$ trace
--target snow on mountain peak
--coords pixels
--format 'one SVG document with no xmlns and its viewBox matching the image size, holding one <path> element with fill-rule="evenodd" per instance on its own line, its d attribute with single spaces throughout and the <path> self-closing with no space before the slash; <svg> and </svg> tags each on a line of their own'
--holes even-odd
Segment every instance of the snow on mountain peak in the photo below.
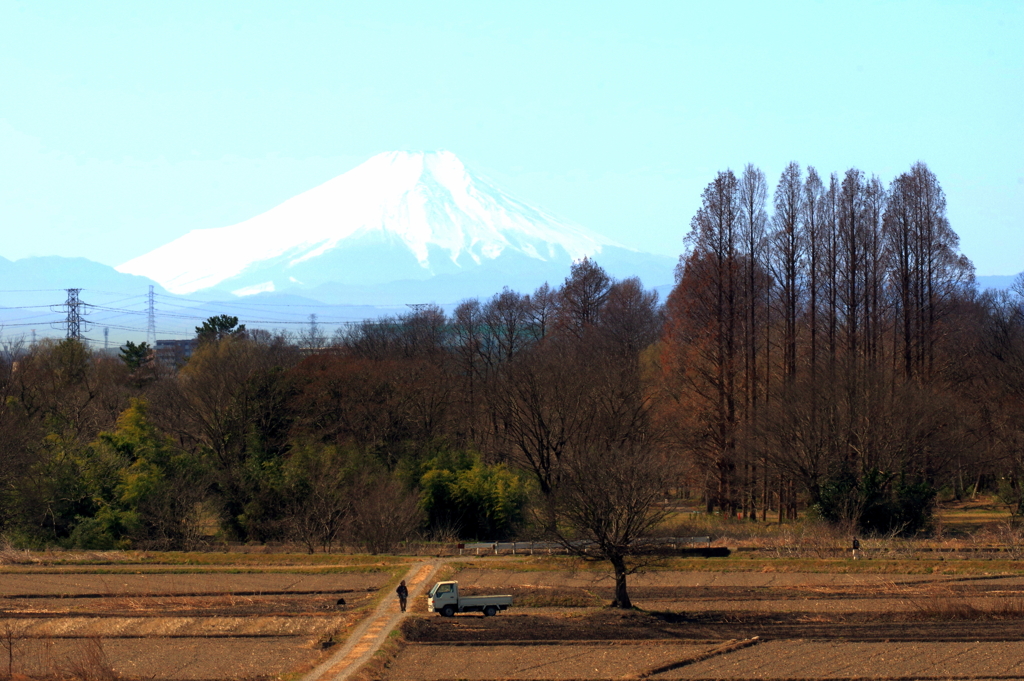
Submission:
<svg viewBox="0 0 1024 681">
<path fill-rule="evenodd" d="M 394 152 L 378 154 L 359 166 L 250 219 L 227 227 L 196 230 L 117 267 L 120 272 L 149 276 L 174 293 L 183 294 L 218 285 L 238 286 L 237 294 L 279 289 L 294 283 L 313 284 L 325 276 L 317 262 L 348 263 L 357 257 L 374 257 L 389 261 L 373 263 L 382 277 L 394 262 L 394 279 L 417 278 L 474 267 L 511 253 L 542 261 L 564 258 L 575 260 L 619 244 L 576 225 L 566 223 L 514 199 L 470 171 L 452 152 Z M 411 273 L 396 264 L 410 254 L 420 271 Z"/>
</svg>

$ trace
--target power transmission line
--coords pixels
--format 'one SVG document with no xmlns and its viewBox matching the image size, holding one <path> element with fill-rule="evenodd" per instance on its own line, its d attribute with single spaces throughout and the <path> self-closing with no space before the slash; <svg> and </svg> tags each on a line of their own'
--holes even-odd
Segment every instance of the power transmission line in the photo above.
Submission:
<svg viewBox="0 0 1024 681">
<path fill-rule="evenodd" d="M 67 339 L 82 340 L 82 333 L 88 331 L 88 323 L 84 321 L 83 317 L 88 314 L 87 305 L 80 300 L 80 288 L 68 288 L 67 293 L 67 299 L 63 305 L 55 305 L 50 308 L 55 312 L 64 312 L 66 316 L 65 322 L 52 322 L 53 328 L 65 328 Z"/>
<path fill-rule="evenodd" d="M 191 330 L 164 329 L 157 326 L 155 303 L 160 297 L 162 306 L 161 325 L 171 326 L 186 320 L 202 321 L 207 318 L 203 311 L 206 306 L 223 306 L 228 309 L 239 307 L 240 317 L 246 313 L 264 318 L 257 319 L 245 318 L 239 320 L 249 325 L 257 324 L 281 327 L 307 326 L 312 333 L 321 333 L 324 326 L 344 327 L 361 324 L 366 319 L 354 319 L 350 317 L 325 317 L 309 309 L 334 309 L 348 307 L 343 305 L 315 304 L 258 304 L 227 301 L 211 302 L 168 296 L 155 292 L 154 286 L 146 294 L 132 296 L 124 292 L 95 291 L 88 288 L 90 296 L 98 293 L 115 299 L 105 304 L 86 303 L 80 298 L 84 288 L 54 289 L 67 292 L 67 300 L 62 304 L 0 306 L 0 313 L 11 311 L 27 312 L 49 308 L 50 312 L 44 312 L 3 319 L 0 323 L 5 328 L 26 327 L 31 328 L 49 321 L 38 318 L 60 313 L 64 320 L 49 322 L 52 327 L 65 332 L 67 337 L 109 345 L 109 330 L 145 333 L 147 340 L 155 344 L 156 334 L 187 337 L 192 335 Z M 101 341 L 88 338 L 89 326 L 104 328 L 104 336 Z M 128 320 L 119 323 L 119 318 L 146 316 L 146 325 L 133 326 Z M 128 309 L 117 304 L 137 300 L 146 304 L 142 309 Z M 406 305 L 418 313 L 430 308 L 432 304 L 419 303 Z M 182 305 L 176 301 L 202 303 L 198 307 Z M 25 293 L 48 290 L 16 290 L 9 293 Z M 303 312 L 313 312 L 304 316 L 305 320 L 295 319 Z M 403 307 L 399 305 L 380 305 L 376 308 Z M 96 315 L 90 320 L 84 319 L 88 315 Z M 181 310 L 172 313 L 166 308 Z M 283 318 L 268 318 L 280 314 Z"/>
<path fill-rule="evenodd" d="M 149 284 L 148 301 L 148 315 L 147 338 L 150 347 L 154 347 L 156 339 L 156 329 L 154 303 L 154 286 Z"/>
</svg>

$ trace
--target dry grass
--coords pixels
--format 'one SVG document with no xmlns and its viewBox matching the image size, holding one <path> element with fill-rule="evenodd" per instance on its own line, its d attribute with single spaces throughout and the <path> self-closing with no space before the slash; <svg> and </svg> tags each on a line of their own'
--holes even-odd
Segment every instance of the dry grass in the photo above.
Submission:
<svg viewBox="0 0 1024 681">
<path fill-rule="evenodd" d="M 101 638 L 95 637 L 82 640 L 72 653 L 58 664 L 46 657 L 46 670 L 40 677 L 64 681 L 116 681 L 118 677 L 105 652 Z M 23 633 L 12 622 L 6 622 L 0 630 L 4 651 L 3 670 L 7 673 L 2 677 L 7 679 L 30 678 L 22 674 L 15 673 L 14 669 L 20 666 L 18 645 L 24 638 Z"/>
<path fill-rule="evenodd" d="M 66 660 L 61 668 L 57 670 L 60 678 L 76 681 L 115 681 L 119 677 L 114 671 L 103 648 L 102 640 L 98 638 L 84 640 L 75 653 Z"/>
<path fill-rule="evenodd" d="M 1024 618 L 1024 598 L 997 599 L 994 603 L 987 603 L 966 597 L 955 597 L 931 598 L 911 601 L 915 608 L 910 614 L 910 619 L 934 621 L 1014 620 Z"/>
<path fill-rule="evenodd" d="M 1001 557 L 1016 560 L 1024 559 L 1024 530 L 1019 521 L 1009 520 L 990 524 L 971 535 L 970 540 L 977 550 L 994 549 L 998 547 Z"/>
<path fill-rule="evenodd" d="M 440 566 L 437 570 L 434 577 L 434 582 L 448 581 L 452 580 L 461 568 L 457 563 L 448 563 Z"/>
<path fill-rule="evenodd" d="M 195 575 L 202 574 L 235 575 L 249 574 L 253 575 L 272 574 L 317 575 L 348 574 L 365 575 L 394 574 L 407 568 L 406 564 L 390 565 L 383 564 L 359 566 L 295 566 L 269 565 L 264 567 L 255 565 L 232 566 L 226 565 L 221 567 L 211 566 L 155 566 L 144 569 L 121 565 L 99 565 L 89 566 L 77 564 L 69 567 L 42 564 L 33 566 L 0 566 L 0 574 L 49 574 L 72 575 L 125 575 L 135 574 L 158 575 Z"/>
<path fill-rule="evenodd" d="M 258 567 L 300 567 L 357 570 L 387 569 L 409 563 L 413 559 L 408 557 L 352 554 L 315 554 L 284 552 L 281 547 L 231 547 L 231 551 L 188 552 L 162 551 L 120 551 L 48 550 L 38 551 L 14 548 L 6 538 L 0 537 L 0 566 L 121 566 L 134 567 L 145 566 L 233 568 Z"/>
<path fill-rule="evenodd" d="M 0 536 L 0 565 L 30 565 L 39 564 L 42 560 L 30 551 L 18 549 L 14 548 L 6 538 Z"/>
<path fill-rule="evenodd" d="M 7 678 L 13 678 L 14 661 L 17 654 L 17 646 L 23 636 L 23 626 L 19 623 L 12 622 L 7 619 L 0 628 L 0 645 L 4 650 L 4 666 L 7 672 Z"/>
<path fill-rule="evenodd" d="M 976 593 L 965 593 L 948 584 L 924 584 L 911 586 L 892 583 L 885 585 L 879 585 L 873 589 L 874 594 L 886 593 L 903 597 L 904 604 L 910 604 L 911 610 L 900 613 L 882 613 L 914 621 L 944 621 L 1017 620 L 1024 619 L 1024 597 L 1016 595 Z"/>
<path fill-rule="evenodd" d="M 939 537 L 949 534 L 955 536 L 968 536 L 996 524 L 1012 521 L 1013 515 L 1011 507 L 994 497 L 980 497 L 959 502 L 950 502 L 939 505 L 934 514 L 933 533 Z"/>
<path fill-rule="evenodd" d="M 984 558 L 1024 560 L 1024 524 L 1010 513 L 1007 505 L 992 497 L 980 497 L 974 500 L 946 503 L 936 509 L 932 528 L 911 538 L 892 535 L 861 538 L 866 552 L 874 558 L 901 560 L 930 557 L 933 553 L 947 554 L 959 552 Z M 722 546 L 779 558 L 850 558 L 850 541 L 856 533 L 852 526 L 837 526 L 807 517 L 781 524 L 771 519 L 765 522 L 692 512 L 679 512 L 672 515 L 661 531 L 669 536 L 711 536 L 714 546 Z"/>
<path fill-rule="evenodd" d="M 954 558 L 933 553 L 925 553 L 913 558 L 895 559 L 870 555 L 864 560 L 850 561 L 847 551 L 842 552 L 837 549 L 832 556 L 814 554 L 826 552 L 807 551 L 811 556 L 792 555 L 784 557 L 762 552 L 736 552 L 725 558 L 676 557 L 666 556 L 646 566 L 645 571 L 822 573 L 859 574 L 899 574 L 908 575 L 937 574 L 953 576 L 963 575 L 1024 574 L 1024 561 L 1009 560 L 1006 554 L 968 554 Z M 470 569 L 530 572 L 608 573 L 609 567 L 607 562 L 583 562 L 571 556 L 535 556 L 519 558 L 515 561 L 488 559 L 468 559 L 451 563 L 456 571 Z"/>
<path fill-rule="evenodd" d="M 532 585 L 528 586 L 512 586 L 500 590 L 511 595 L 516 608 L 525 607 L 529 608 L 552 607 L 572 608 L 599 607 L 606 604 L 606 600 L 597 596 L 589 590 L 581 588 L 553 587 Z M 483 595 L 493 593 L 494 589 L 479 589 L 468 587 L 463 590 L 466 596 Z"/>
</svg>

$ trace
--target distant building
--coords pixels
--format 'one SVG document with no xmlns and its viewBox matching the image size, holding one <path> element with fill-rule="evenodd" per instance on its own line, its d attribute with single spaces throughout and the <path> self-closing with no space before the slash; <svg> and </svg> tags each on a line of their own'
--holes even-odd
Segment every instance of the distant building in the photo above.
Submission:
<svg viewBox="0 0 1024 681">
<path fill-rule="evenodd" d="M 155 340 L 155 357 L 158 363 L 165 366 L 178 367 L 184 365 L 198 346 L 198 340 L 193 338 L 185 340 Z"/>
</svg>

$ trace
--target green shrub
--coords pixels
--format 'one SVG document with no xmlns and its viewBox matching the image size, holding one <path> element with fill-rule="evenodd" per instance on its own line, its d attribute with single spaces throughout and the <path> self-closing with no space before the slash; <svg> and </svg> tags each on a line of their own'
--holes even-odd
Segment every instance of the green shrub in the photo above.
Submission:
<svg viewBox="0 0 1024 681">
<path fill-rule="evenodd" d="M 861 532 L 877 534 L 897 533 L 903 535 L 912 534 L 926 526 L 930 520 L 936 489 L 927 481 L 910 479 L 904 474 L 898 475 L 871 468 L 858 474 L 847 466 L 834 471 L 822 485 L 820 497 L 816 510 L 820 517 L 834 524 L 853 523 Z"/>
<path fill-rule="evenodd" d="M 461 538 L 502 539 L 512 536 L 521 524 L 528 495 L 526 486 L 521 478 L 503 464 L 484 464 L 478 453 L 458 450 L 441 452 L 420 464 L 418 485 L 421 490 L 421 507 L 425 514 L 428 530 L 454 530 Z"/>
</svg>

